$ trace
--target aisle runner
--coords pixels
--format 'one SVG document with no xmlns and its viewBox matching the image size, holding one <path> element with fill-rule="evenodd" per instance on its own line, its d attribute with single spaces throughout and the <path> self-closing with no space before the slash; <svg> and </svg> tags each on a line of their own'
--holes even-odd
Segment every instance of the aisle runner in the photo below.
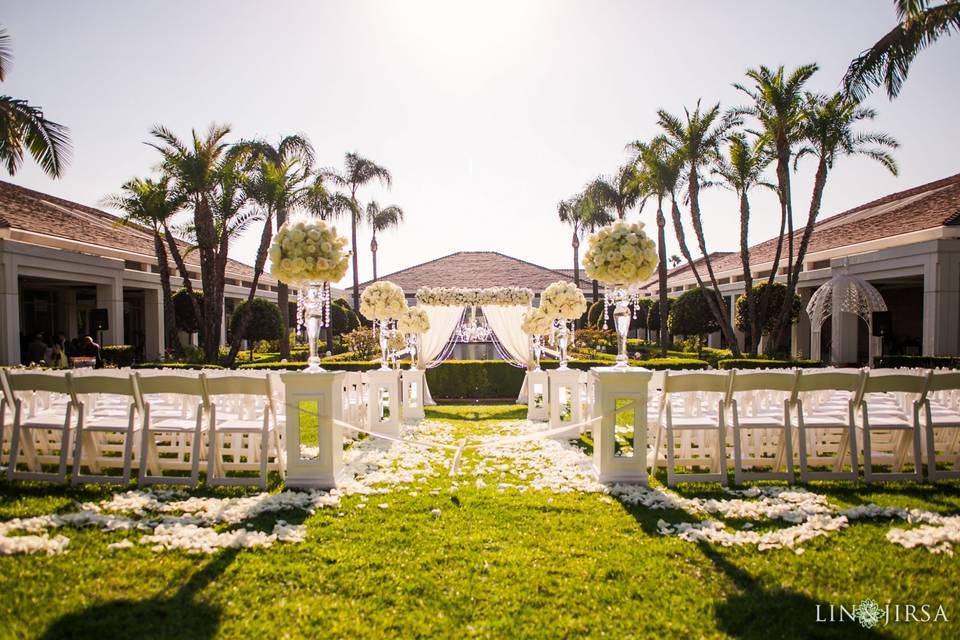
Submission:
<svg viewBox="0 0 960 640">
<path fill-rule="evenodd" d="M 893 527 L 887 534 L 888 541 L 910 548 L 921 546 L 932 552 L 952 554 L 953 544 L 960 544 L 960 516 L 945 516 L 929 511 L 868 504 L 842 510 L 829 503 L 826 496 L 797 488 L 769 487 L 725 491 L 729 499 L 685 498 L 664 488 L 600 484 L 594 479 L 592 461 L 577 445 L 540 438 L 546 432 L 544 424 L 519 421 L 499 424 L 497 433 L 470 438 L 471 446 L 480 451 L 467 451 L 445 491 L 451 493 L 466 486 L 505 494 L 535 492 L 598 494 L 599 500 L 674 512 L 672 519 L 689 518 L 687 522 L 658 521 L 659 534 L 726 546 L 750 546 L 762 550 L 789 547 L 802 554 L 801 543 L 842 530 L 858 519 L 871 518 L 899 519 L 918 526 L 906 530 Z M 345 483 L 335 491 L 285 491 L 275 494 L 262 493 L 240 498 L 191 497 L 183 491 L 144 490 L 119 493 L 101 502 L 80 504 L 77 511 L 0 522 L 0 554 L 31 553 L 57 554 L 67 552 L 70 538 L 58 532 L 64 528 L 94 527 L 109 532 L 126 532 L 130 537 L 106 546 L 117 551 L 141 544 L 155 551 L 181 550 L 191 553 L 211 553 L 226 547 L 252 548 L 305 541 L 307 527 L 277 519 L 270 531 L 255 530 L 251 521 L 264 514 L 298 512 L 309 515 L 321 509 L 340 509 L 343 496 L 360 495 L 356 509 L 367 508 L 371 497 L 403 491 L 415 497 L 425 483 L 434 485 L 424 493 L 440 495 L 436 484 L 452 472 L 456 455 L 463 452 L 463 441 L 456 442 L 452 425 L 428 421 L 402 429 L 401 442 L 388 443 L 372 437 L 358 441 L 344 452 Z M 737 529 L 713 519 L 700 519 L 702 515 L 748 521 Z M 377 501 L 377 508 L 389 509 L 387 501 Z M 427 441 L 443 446 L 422 446 Z M 754 525 L 769 529 L 755 532 Z M 431 511 L 441 518 L 440 508 Z"/>
</svg>

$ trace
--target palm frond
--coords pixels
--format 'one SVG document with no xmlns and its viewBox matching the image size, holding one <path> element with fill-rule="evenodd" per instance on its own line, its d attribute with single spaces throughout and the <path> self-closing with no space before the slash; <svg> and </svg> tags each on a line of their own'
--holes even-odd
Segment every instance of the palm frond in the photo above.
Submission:
<svg viewBox="0 0 960 640">
<path fill-rule="evenodd" d="M 55 178 L 62 176 L 71 155 L 69 131 L 66 127 L 46 118 L 42 110 L 25 101 L 6 96 L 0 96 L 0 159 L 4 164 L 8 173 L 13 176 L 21 165 L 27 152 L 47 174 Z"/>
<path fill-rule="evenodd" d="M 12 40 L 5 27 L 0 27 L 0 81 L 4 81 L 9 71 L 9 68 L 13 60 L 12 47 Z"/>
</svg>

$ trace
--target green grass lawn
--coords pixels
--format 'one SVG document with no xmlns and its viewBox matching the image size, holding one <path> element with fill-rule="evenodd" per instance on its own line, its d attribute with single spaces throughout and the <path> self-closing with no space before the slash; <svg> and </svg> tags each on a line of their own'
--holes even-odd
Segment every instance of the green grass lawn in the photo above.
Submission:
<svg viewBox="0 0 960 640">
<path fill-rule="evenodd" d="M 598 493 L 499 492 L 495 473 L 480 487 L 470 474 L 453 486 L 445 472 L 368 499 L 369 508 L 356 508 L 363 496 L 345 496 L 339 508 L 263 515 L 252 523 L 267 532 L 278 518 L 308 525 L 307 541 L 251 550 L 225 550 L 209 556 L 152 551 L 148 545 L 112 552 L 105 545 L 136 535 L 89 529 L 63 529 L 71 541 L 66 556 L 0 556 L 0 638 L 63 638 L 460 637 L 729 637 L 758 638 L 851 637 L 960 638 L 960 558 L 894 545 L 884 537 L 891 526 L 910 526 L 883 520 L 858 522 L 843 530 L 805 543 L 802 556 L 789 549 L 759 551 L 750 547 L 716 547 L 658 534 L 657 520 L 676 522 L 690 518 L 685 512 L 631 507 Z M 863 486 L 839 482 L 812 486 L 839 507 L 868 503 L 919 508 L 954 515 L 960 513 L 960 484 Z M 854 605 L 866 597 L 881 602 L 943 605 L 950 622 L 882 624 L 869 631 L 855 623 L 816 623 L 817 605 Z M 76 503 L 104 499 L 117 488 L 70 488 L 0 482 L 0 520 L 74 510 Z M 522 406 L 442 406 L 430 410 L 428 417 L 453 424 L 453 438 L 499 432 L 498 423 L 525 418 Z M 678 488 L 682 496 L 724 497 L 716 485 Z M 193 491 L 197 495 L 241 495 L 246 489 Z M 479 453 L 466 452 L 467 465 L 478 461 Z"/>
</svg>

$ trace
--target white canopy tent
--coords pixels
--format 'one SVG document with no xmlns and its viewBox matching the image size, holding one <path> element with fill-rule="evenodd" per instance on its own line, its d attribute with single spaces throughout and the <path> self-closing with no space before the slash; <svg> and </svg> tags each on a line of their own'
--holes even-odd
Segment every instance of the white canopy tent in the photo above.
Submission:
<svg viewBox="0 0 960 640">
<path fill-rule="evenodd" d="M 869 363 L 873 362 L 880 349 L 880 338 L 872 337 L 873 313 L 887 310 L 887 306 L 880 292 L 862 277 L 846 274 L 839 274 L 820 286 L 811 297 L 806 309 L 811 323 L 811 355 L 814 360 L 821 360 L 821 328 L 827 318 L 843 313 L 853 314 L 864 320 L 868 328 L 869 340 Z M 831 331 L 832 347 L 831 362 L 840 363 L 837 331 Z"/>
</svg>

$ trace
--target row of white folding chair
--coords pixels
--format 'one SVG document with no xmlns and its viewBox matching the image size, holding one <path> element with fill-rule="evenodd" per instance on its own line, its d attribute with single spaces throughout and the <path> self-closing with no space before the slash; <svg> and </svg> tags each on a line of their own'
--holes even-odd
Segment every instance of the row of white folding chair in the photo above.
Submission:
<svg viewBox="0 0 960 640">
<path fill-rule="evenodd" d="M 171 373 L 123 375 L 111 371 L 104 375 L 4 374 L 4 399 L 17 398 L 20 416 L 15 415 L 11 451 L 10 477 L 64 481 L 67 455 L 74 441 L 74 482 L 128 481 L 132 462 L 138 462 L 140 483 L 197 484 L 201 458 L 207 459 L 208 484 L 257 484 L 265 487 L 268 458 L 273 457 L 271 468 L 282 470 L 284 460 L 267 377 Z M 57 394 L 69 399 L 56 409 L 28 416 L 22 400 L 37 393 Z M 98 475 L 101 466 L 123 466 L 122 477 Z M 257 478 L 232 478 L 227 471 L 258 471 Z M 189 478 L 164 475 L 163 470 L 188 470 Z M 57 474 L 42 473 L 41 464 L 58 463 Z M 79 409 L 76 437 L 71 437 L 71 416 Z M 17 470 L 17 458 L 22 450 L 28 472 Z M 251 413 L 248 399 L 261 408 Z M 214 455 L 207 456 L 204 439 Z M 82 474 L 84 465 L 91 470 L 91 475 Z M 258 421 L 251 414 L 263 416 Z"/>
</svg>

